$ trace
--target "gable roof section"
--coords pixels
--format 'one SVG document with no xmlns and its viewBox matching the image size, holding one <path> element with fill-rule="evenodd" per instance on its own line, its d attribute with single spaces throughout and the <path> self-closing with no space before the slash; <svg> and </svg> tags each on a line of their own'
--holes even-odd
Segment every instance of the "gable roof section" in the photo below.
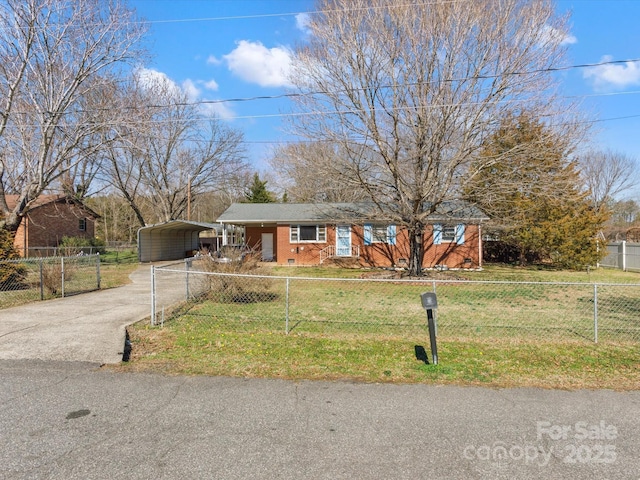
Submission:
<svg viewBox="0 0 640 480">
<path fill-rule="evenodd" d="M 64 203 L 73 204 L 84 210 L 87 214 L 95 219 L 101 218 L 101 216 L 82 202 L 74 198 L 63 195 L 41 195 L 29 206 L 29 211 L 33 211 L 40 207 L 54 203 Z M 9 210 L 13 210 L 15 208 L 20 197 L 19 195 L 6 195 L 5 197 Z"/>
<path fill-rule="evenodd" d="M 268 223 L 305 223 L 339 221 L 361 222 L 372 219 L 370 204 L 364 203 L 329 203 L 307 204 L 283 203 L 234 203 L 218 217 L 217 221 L 223 223 L 237 224 Z M 458 201 L 451 201 L 440 204 L 436 210 L 428 219 L 433 222 L 458 220 L 482 222 L 489 219 L 480 209 L 469 203 Z"/>
</svg>

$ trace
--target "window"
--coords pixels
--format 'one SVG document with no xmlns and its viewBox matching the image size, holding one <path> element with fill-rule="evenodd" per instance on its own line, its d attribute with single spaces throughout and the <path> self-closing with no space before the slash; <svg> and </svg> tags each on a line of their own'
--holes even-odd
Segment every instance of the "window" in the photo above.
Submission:
<svg viewBox="0 0 640 480">
<path fill-rule="evenodd" d="M 454 242 L 456 238 L 456 227 L 454 226 L 448 225 L 444 225 L 442 228 L 442 242 L 449 243 Z"/>
<path fill-rule="evenodd" d="M 461 224 L 455 225 L 456 226 L 451 225 L 433 224 L 433 243 L 437 245 L 443 243 L 454 243 L 461 245 L 465 243 L 465 225 Z"/>
<path fill-rule="evenodd" d="M 364 224 L 364 245 L 370 245 L 374 243 L 382 243 L 391 245 L 395 245 L 396 237 L 396 225 L 372 224 Z"/>
<path fill-rule="evenodd" d="M 290 225 L 290 243 L 311 242 L 326 242 L 326 225 Z"/>
<path fill-rule="evenodd" d="M 86 219 L 84 218 L 80 218 L 78 224 L 78 229 L 81 231 L 86 231 Z"/>
<path fill-rule="evenodd" d="M 387 243 L 387 225 L 372 225 L 372 243 Z"/>
</svg>

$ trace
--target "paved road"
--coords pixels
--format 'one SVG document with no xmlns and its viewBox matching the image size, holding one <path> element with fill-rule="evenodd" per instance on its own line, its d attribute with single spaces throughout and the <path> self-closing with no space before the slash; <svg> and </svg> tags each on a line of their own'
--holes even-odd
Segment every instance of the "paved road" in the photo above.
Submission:
<svg viewBox="0 0 640 480">
<path fill-rule="evenodd" d="M 582 391 L 573 392 L 530 389 L 501 390 L 417 385 L 389 385 L 199 377 L 178 377 L 142 374 L 121 374 L 91 364 L 29 361 L 0 361 L 0 479 L 13 479 L 395 479 L 521 479 L 556 478 L 640 479 L 640 392 Z"/>
<path fill-rule="evenodd" d="M 528 389 L 501 390 L 414 385 L 408 386 L 199 377 L 181 377 L 117 373 L 99 365 L 120 362 L 126 325 L 150 315 L 149 266 L 134 272 L 130 286 L 0 311 L 0 370 L 0 479 L 278 479 L 496 479 L 573 478 L 640 479 L 640 392 L 582 391 L 574 392 Z M 163 293 L 164 302 L 185 294 L 168 282 L 169 290 Z"/>
<path fill-rule="evenodd" d="M 0 359 L 30 359 L 91 362 L 100 364 L 119 363 L 122 359 L 125 336 L 125 327 L 150 315 L 151 304 L 150 287 L 150 265 L 144 265 L 130 275 L 132 283 L 128 285 L 49 301 L 37 302 L 14 308 L 0 310 Z M 183 298 L 185 292 L 176 288 L 173 292 L 168 284 L 168 291 L 163 292 L 163 300 L 176 301 Z"/>
</svg>

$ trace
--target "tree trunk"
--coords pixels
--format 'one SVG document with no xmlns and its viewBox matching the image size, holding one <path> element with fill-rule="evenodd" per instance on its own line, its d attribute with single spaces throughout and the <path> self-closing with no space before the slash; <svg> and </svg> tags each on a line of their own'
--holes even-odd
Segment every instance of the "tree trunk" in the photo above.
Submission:
<svg viewBox="0 0 640 480">
<path fill-rule="evenodd" d="M 420 224 L 415 226 L 410 232 L 410 257 L 409 274 L 412 276 L 422 276 L 422 266 L 424 254 L 423 233 L 423 225 Z"/>
</svg>

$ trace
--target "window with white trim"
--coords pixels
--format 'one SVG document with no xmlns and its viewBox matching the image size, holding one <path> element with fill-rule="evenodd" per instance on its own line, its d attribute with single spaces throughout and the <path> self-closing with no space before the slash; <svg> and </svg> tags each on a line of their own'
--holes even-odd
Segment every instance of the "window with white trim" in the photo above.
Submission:
<svg viewBox="0 0 640 480">
<path fill-rule="evenodd" d="M 326 242 L 326 225 L 290 225 L 290 243 L 317 242 Z"/>
<path fill-rule="evenodd" d="M 78 222 L 78 229 L 81 231 L 86 231 L 87 227 L 86 220 L 85 218 L 80 218 Z"/>
</svg>

